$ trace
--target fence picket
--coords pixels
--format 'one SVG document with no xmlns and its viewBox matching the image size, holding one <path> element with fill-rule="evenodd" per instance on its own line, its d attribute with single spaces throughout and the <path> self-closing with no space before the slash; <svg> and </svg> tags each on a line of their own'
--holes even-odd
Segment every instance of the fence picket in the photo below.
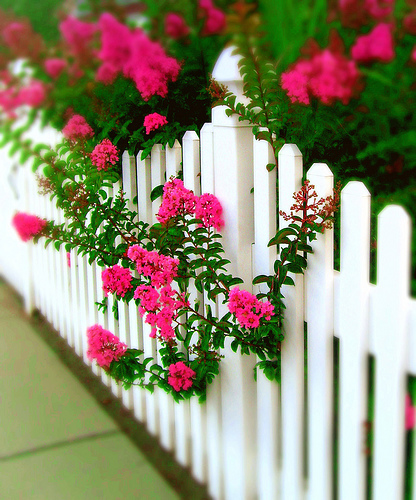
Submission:
<svg viewBox="0 0 416 500">
<path fill-rule="evenodd" d="M 308 266 L 306 270 L 307 318 L 308 382 L 308 491 L 310 500 L 332 500 L 332 480 L 333 476 L 332 461 L 333 403 L 333 299 L 334 280 L 333 263 L 333 230 L 326 229 L 324 234 L 318 234 L 316 241 L 312 242 L 314 253 L 308 257 Z M 327 165 L 322 163 L 315 163 L 308 171 L 307 176 L 319 197 L 325 198 L 333 194 L 333 175 Z"/>
<path fill-rule="evenodd" d="M 370 325 L 375 338 L 376 360 L 374 432 L 374 467 L 373 498 L 380 500 L 403 498 L 404 488 L 405 401 L 406 387 L 407 350 L 408 346 L 406 332 L 409 315 L 410 245 L 411 223 L 409 216 L 402 207 L 392 205 L 387 207 L 380 213 L 378 221 L 377 270 L 377 286 L 372 301 Z"/>
<path fill-rule="evenodd" d="M 139 219 L 151 225 L 153 218 L 152 205 L 150 197 L 152 186 L 151 157 L 141 159 L 141 152 L 138 153 L 137 160 L 137 181 L 138 193 Z M 157 416 L 158 410 L 157 390 L 152 394 L 146 390 L 145 398 L 146 400 L 146 418 L 147 428 L 150 433 L 154 435 L 159 432 L 159 420 Z M 144 357 L 156 357 L 156 349 L 154 339 L 150 338 L 151 327 L 142 320 L 143 343 Z"/>
<path fill-rule="evenodd" d="M 271 172 L 267 172 L 266 165 L 275 161 L 272 148 L 266 141 L 254 139 L 253 147 L 254 193 L 254 205 L 255 239 L 253 258 L 254 276 L 262 274 L 267 275 L 274 273 L 274 265 L 277 255 L 276 246 L 268 247 L 268 242 L 276 233 L 277 226 L 276 207 L 276 168 Z M 262 372 L 258 369 L 257 378 L 257 433 L 258 447 L 257 476 L 257 488 L 259 500 L 273 500 L 279 497 L 279 435 L 280 385 L 268 380 Z M 262 291 L 260 286 L 258 291 Z"/>
<path fill-rule="evenodd" d="M 192 458 L 191 462 L 192 472 L 194 476 L 198 481 L 203 482 L 206 480 L 206 472 L 207 468 L 206 459 L 206 406 L 199 404 L 197 398 L 192 398 L 189 403 L 190 407 L 190 427 L 189 431 L 192 436 L 191 443 Z M 183 174 L 185 187 L 193 191 L 195 195 L 201 194 L 200 179 L 200 156 L 199 139 L 197 135 L 194 131 L 189 131 L 185 133 L 183 140 Z M 190 283 L 188 290 L 189 290 L 191 303 L 198 301 L 203 307 L 203 294 L 197 291 L 193 283 Z M 195 336 L 191 342 L 197 342 Z M 192 361 L 195 355 L 189 355 Z"/>
<path fill-rule="evenodd" d="M 283 286 L 282 291 L 286 308 L 284 314 L 284 320 L 283 325 L 285 338 L 282 344 L 282 377 L 281 396 L 282 440 L 282 500 L 297 500 L 303 498 L 304 481 L 303 474 L 303 438 L 304 394 L 304 321 L 303 276 L 297 275 L 292 277 L 296 286 Z M 289 213 L 293 202 L 293 193 L 299 190 L 301 186 L 303 168 L 302 155 L 297 146 L 292 144 L 285 144 L 278 155 L 279 173 L 279 209 Z M 287 226 L 288 222 L 279 216 L 279 229 Z"/>
<path fill-rule="evenodd" d="M 340 380 L 339 387 L 339 413 L 340 417 L 339 438 L 339 500 L 365 500 L 365 490 L 366 458 L 363 452 L 363 425 L 366 419 L 367 407 L 368 333 L 369 277 L 371 196 L 366 187 L 360 182 L 352 181 L 342 190 L 341 223 L 341 265 L 338 307 L 340 348 L 339 365 Z"/>
</svg>

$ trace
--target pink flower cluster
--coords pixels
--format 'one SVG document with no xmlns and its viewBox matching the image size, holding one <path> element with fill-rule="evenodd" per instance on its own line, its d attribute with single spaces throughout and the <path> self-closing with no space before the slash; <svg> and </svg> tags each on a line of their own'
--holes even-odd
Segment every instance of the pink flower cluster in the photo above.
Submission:
<svg viewBox="0 0 416 500">
<path fill-rule="evenodd" d="M 90 360 L 95 359 L 98 365 L 104 368 L 109 368 L 112 361 L 118 361 L 125 353 L 127 349 L 127 345 L 119 341 L 119 338 L 114 335 L 109 331 L 102 328 L 100 325 L 96 324 L 87 329 L 88 346 L 87 355 Z"/>
<path fill-rule="evenodd" d="M 379 23 L 369 34 L 360 36 L 357 39 L 351 50 L 351 54 L 354 60 L 363 63 L 368 63 L 374 61 L 378 61 L 386 63 L 392 60 L 395 57 L 392 31 L 393 27 L 387 23 Z"/>
<path fill-rule="evenodd" d="M 12 221 L 12 225 L 13 225 L 22 241 L 28 241 L 43 231 L 47 224 L 46 220 L 42 219 L 37 216 L 19 212 L 14 215 Z"/>
<path fill-rule="evenodd" d="M 12 118 L 16 117 L 15 110 L 21 106 L 26 105 L 33 107 L 37 107 L 45 100 L 46 94 L 44 86 L 42 82 L 38 80 L 32 80 L 27 86 L 19 88 L 12 86 L 0 91 L 0 105 L 6 114 Z"/>
<path fill-rule="evenodd" d="M 160 254 L 156 251 L 149 251 L 137 245 L 129 247 L 127 254 L 130 259 L 135 262 L 137 271 L 144 276 L 150 277 L 152 286 L 158 288 L 168 285 L 172 282 L 174 277 L 177 276 L 177 272 L 179 260 Z"/>
<path fill-rule="evenodd" d="M 102 62 L 96 76 L 98 80 L 108 84 L 113 82 L 116 77 L 120 73 L 134 81 L 144 100 L 148 100 L 155 95 L 166 97 L 168 90 L 168 83 L 177 79 L 180 69 L 180 65 L 174 58 L 167 56 L 161 45 L 157 42 L 152 42 L 140 28 L 132 30 L 120 23 L 110 13 L 105 13 L 100 17 L 99 25 L 101 32 L 101 49 L 98 55 Z"/>
<path fill-rule="evenodd" d="M 170 219 L 180 215 L 193 215 L 202 221 L 202 225 L 206 227 L 214 227 L 216 230 L 220 230 L 224 224 L 222 217 L 222 208 L 218 199 L 213 194 L 204 194 L 199 197 L 185 187 L 182 180 L 178 179 L 171 179 L 164 185 L 162 203 L 156 216 L 158 220 L 161 224 L 166 224 Z"/>
<path fill-rule="evenodd" d="M 134 298 L 140 300 L 139 313 L 143 318 L 146 314 L 145 322 L 152 326 L 150 337 L 155 338 L 158 330 L 160 337 L 166 341 L 174 338 L 175 334 L 172 324 L 173 320 L 176 319 L 179 309 L 186 306 L 186 302 L 184 296 L 177 293 L 168 285 L 163 287 L 158 291 L 154 286 L 144 285 L 140 285 L 135 289 Z"/>
<path fill-rule="evenodd" d="M 224 226 L 224 222 L 222 218 L 222 207 L 218 200 L 213 194 L 204 193 L 197 199 L 195 209 L 195 217 L 201 220 L 205 227 L 213 227 L 217 230 L 219 230 Z"/>
<path fill-rule="evenodd" d="M 310 104 L 310 97 L 318 98 L 324 104 L 329 105 L 339 99 L 343 104 L 347 104 L 353 96 L 359 85 L 359 73 L 355 62 L 348 59 L 340 53 L 332 51 L 329 49 L 325 49 L 318 52 L 309 60 L 302 59 L 295 63 L 291 69 L 281 75 L 282 88 L 286 90 L 292 102 L 297 102 L 305 104 Z"/>
<path fill-rule="evenodd" d="M 199 0 L 199 6 L 201 10 L 206 18 L 202 33 L 206 35 L 211 35 L 219 33 L 225 28 L 226 24 L 226 17 L 224 12 L 214 6 L 212 0 Z"/>
<path fill-rule="evenodd" d="M 82 56 L 87 50 L 88 46 L 92 40 L 97 28 L 94 24 L 81 21 L 73 16 L 68 16 L 64 21 L 60 23 L 59 28 L 64 39 L 73 55 Z"/>
<path fill-rule="evenodd" d="M 146 134 L 149 134 L 150 132 L 155 130 L 162 126 L 166 125 L 168 123 L 166 117 L 161 115 L 160 114 L 155 112 L 146 116 L 144 119 L 144 123 L 143 124 L 146 129 Z"/>
<path fill-rule="evenodd" d="M 165 21 L 165 34 L 170 37 L 176 40 L 184 37 L 188 35 L 190 31 L 188 26 L 187 26 L 183 17 L 179 14 L 173 12 L 166 14 Z"/>
<path fill-rule="evenodd" d="M 80 139 L 91 137 L 94 135 L 94 132 L 83 116 L 76 114 L 70 118 L 65 126 L 62 131 L 63 134 L 68 140 L 73 141 Z"/>
<path fill-rule="evenodd" d="M 50 59 L 46 59 L 44 65 L 46 73 L 52 78 L 57 79 L 60 75 L 66 66 L 67 64 L 65 60 L 64 59 L 56 58 L 48 58 Z"/>
<path fill-rule="evenodd" d="M 119 158 L 118 153 L 118 149 L 113 145 L 109 139 L 104 139 L 101 143 L 96 145 L 90 156 L 92 164 L 97 167 L 97 170 L 104 170 L 106 171 L 117 162 Z"/>
<path fill-rule="evenodd" d="M 193 382 L 192 379 L 196 376 L 196 372 L 181 361 L 176 363 L 169 366 L 169 370 L 168 383 L 172 386 L 174 390 L 178 392 L 183 389 L 185 391 L 192 387 Z"/>
<path fill-rule="evenodd" d="M 164 184 L 162 203 L 156 216 L 158 220 L 161 224 L 166 224 L 170 219 L 179 215 L 192 215 L 195 211 L 196 197 L 193 192 L 185 188 L 182 180 L 178 179 L 172 179 Z"/>
<path fill-rule="evenodd" d="M 260 323 L 260 319 L 264 317 L 266 320 L 270 320 L 272 315 L 274 315 L 274 306 L 269 301 L 263 302 L 259 301 L 256 296 L 244 290 L 239 290 L 239 287 L 234 287 L 229 293 L 229 298 L 228 307 L 229 311 L 235 315 L 240 325 L 246 328 L 257 328 Z"/>
<path fill-rule="evenodd" d="M 103 289 L 106 297 L 110 293 L 114 293 L 119 296 L 124 297 L 127 292 L 133 288 L 131 283 L 132 277 L 131 271 L 116 264 L 115 266 L 105 269 L 102 271 L 101 275 L 103 283 Z"/>
</svg>

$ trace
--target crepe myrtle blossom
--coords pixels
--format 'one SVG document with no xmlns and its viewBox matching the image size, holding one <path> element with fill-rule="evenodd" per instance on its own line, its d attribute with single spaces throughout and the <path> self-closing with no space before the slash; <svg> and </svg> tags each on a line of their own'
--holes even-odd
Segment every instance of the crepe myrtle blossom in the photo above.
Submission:
<svg viewBox="0 0 416 500">
<path fill-rule="evenodd" d="M 168 383 L 172 386 L 174 390 L 178 392 L 181 390 L 187 390 L 192 387 L 193 383 L 192 379 L 196 376 L 196 372 L 189 367 L 188 367 L 184 362 L 180 361 L 170 365 L 169 370 Z"/>
<path fill-rule="evenodd" d="M 109 368 L 112 361 L 118 361 L 125 353 L 127 349 L 127 345 L 119 341 L 119 338 L 114 335 L 109 331 L 102 328 L 100 325 L 96 324 L 88 328 L 87 331 L 88 346 L 87 355 L 90 360 L 95 360 L 100 367 Z"/>
<path fill-rule="evenodd" d="M 117 265 L 103 270 L 101 274 L 102 278 L 103 286 L 103 290 L 107 298 L 109 293 L 115 294 L 119 296 L 124 297 L 127 292 L 132 289 L 132 275 L 130 269 Z"/>
<path fill-rule="evenodd" d="M 88 138 L 93 136 L 94 132 L 83 116 L 76 114 L 70 118 L 65 126 L 62 131 L 63 135 L 70 141 L 75 141 L 79 139 Z"/>
<path fill-rule="evenodd" d="M 104 139 L 102 142 L 96 145 L 90 156 L 91 161 L 93 165 L 97 167 L 97 170 L 104 170 L 106 171 L 112 166 L 119 160 L 118 149 L 113 145 L 109 139 Z"/>
<path fill-rule="evenodd" d="M 155 112 L 155 113 L 150 114 L 145 117 L 143 125 L 146 129 L 146 134 L 151 134 L 149 133 L 167 124 L 168 122 L 165 116 L 160 115 L 160 114 Z"/>
<path fill-rule="evenodd" d="M 232 289 L 229 293 L 229 298 L 228 307 L 229 311 L 235 315 L 239 324 L 246 328 L 257 328 L 260 324 L 260 320 L 263 318 L 270 321 L 272 315 L 274 315 L 274 306 L 268 301 L 262 302 L 258 300 L 256 296 L 245 290 L 240 290 L 238 286 Z"/>
<path fill-rule="evenodd" d="M 20 212 L 19 212 L 14 215 L 12 220 L 12 224 L 22 241 L 27 241 L 31 240 L 35 236 L 41 234 L 47 225 L 47 221 L 38 217 L 38 216 Z"/>
</svg>

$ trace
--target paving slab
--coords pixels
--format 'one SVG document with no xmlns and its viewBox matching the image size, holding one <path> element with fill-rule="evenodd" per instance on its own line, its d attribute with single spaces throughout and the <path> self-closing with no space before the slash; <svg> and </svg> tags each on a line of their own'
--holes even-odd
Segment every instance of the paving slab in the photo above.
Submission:
<svg viewBox="0 0 416 500">
<path fill-rule="evenodd" d="M 154 468 L 149 465 L 143 455 L 129 440 L 123 433 L 117 433 L 84 440 L 80 442 L 69 443 L 0 461 L 0 498 L 10 500 L 113 500 L 126 498 L 144 500 L 176 500 L 180 498 L 163 479 Z"/>
</svg>

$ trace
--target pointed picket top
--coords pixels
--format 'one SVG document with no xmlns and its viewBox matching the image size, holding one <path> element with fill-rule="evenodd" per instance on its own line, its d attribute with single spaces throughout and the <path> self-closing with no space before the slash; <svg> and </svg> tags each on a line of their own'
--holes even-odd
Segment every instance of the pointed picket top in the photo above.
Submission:
<svg viewBox="0 0 416 500">
<path fill-rule="evenodd" d="M 403 207 L 396 205 L 389 205 L 381 211 L 378 217 L 377 270 L 377 285 L 386 288 L 394 287 L 396 296 L 409 293 L 410 279 L 410 253 L 411 221 L 410 217 Z"/>
<path fill-rule="evenodd" d="M 184 185 L 189 189 L 193 190 L 196 195 L 200 195 L 200 155 L 199 138 L 195 131 L 187 131 L 183 138 L 183 173 Z"/>
</svg>

